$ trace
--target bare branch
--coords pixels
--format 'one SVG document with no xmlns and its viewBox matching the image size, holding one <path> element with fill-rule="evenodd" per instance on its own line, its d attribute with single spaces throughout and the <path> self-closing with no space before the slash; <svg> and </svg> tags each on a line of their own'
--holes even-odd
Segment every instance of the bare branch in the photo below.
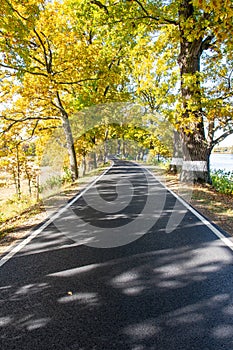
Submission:
<svg viewBox="0 0 233 350">
<path fill-rule="evenodd" d="M 145 16 L 141 16 L 134 18 L 136 17 L 132 18 L 134 17 L 130 18 L 127 18 L 130 20 L 139 21 L 143 19 L 150 19 L 156 21 L 158 25 L 172 24 L 177 26 L 178 24 L 178 22 L 177 21 L 162 17 L 161 15 L 161 17 L 157 17 L 150 15 L 143 15 Z M 117 21 L 120 22 L 122 22 L 122 20 Z"/>
<path fill-rule="evenodd" d="M 231 79 L 233 72 L 233 68 L 232 68 L 228 77 L 228 88 L 230 91 L 231 87 Z"/>
<path fill-rule="evenodd" d="M 41 61 L 41 60 L 34 56 L 29 54 L 29 57 L 39 63 L 43 66 L 45 66 L 44 62 Z"/>
<path fill-rule="evenodd" d="M 8 121 L 19 122 L 24 122 L 30 120 L 50 120 L 61 119 L 58 117 L 54 116 L 48 117 L 50 116 L 44 117 L 39 116 L 37 117 L 27 117 L 19 119 L 11 118 L 3 116 L 0 116 L 4 119 Z M 18 112 L 16 113 L 25 115 L 25 113 L 23 112 Z"/>
<path fill-rule="evenodd" d="M 159 23 L 160 24 L 171 24 L 178 25 L 178 23 L 177 21 L 166 18 L 165 18 L 161 15 L 156 17 L 149 14 L 149 13 L 141 2 L 142 1 L 136 0 L 134 0 L 140 7 L 145 14 L 145 16 L 141 16 L 137 18 L 134 19 L 138 20 L 146 18 L 151 19 L 152 19 Z"/>
<path fill-rule="evenodd" d="M 213 147 L 222 141 L 228 136 L 232 134 L 233 134 L 233 128 L 231 129 L 230 129 L 222 134 L 222 135 L 217 138 L 218 139 L 213 140 L 213 144 L 212 142 Z"/>
<path fill-rule="evenodd" d="M 56 92 L 58 104 L 57 106 L 54 102 L 53 105 L 56 106 L 61 112 L 63 117 L 67 118 L 68 120 L 68 115 L 65 109 L 61 100 L 59 92 L 58 91 Z"/>
<path fill-rule="evenodd" d="M 141 8 L 146 15 L 149 16 L 149 13 L 148 12 L 139 0 L 134 0 Z"/>
<path fill-rule="evenodd" d="M 104 96 L 105 98 L 110 88 L 109 84 L 105 89 L 104 94 Z"/>
<path fill-rule="evenodd" d="M 44 43 L 38 32 L 37 33 L 36 29 L 34 29 L 34 33 L 35 33 L 42 47 L 43 52 L 45 61 L 45 63 L 48 73 L 50 73 L 49 70 L 49 65 L 47 55 L 47 51 Z M 42 34 L 43 36 L 43 33 Z"/>
<path fill-rule="evenodd" d="M 90 2 L 95 5 L 102 9 L 104 9 L 105 13 L 108 14 L 109 14 L 109 12 L 107 6 L 101 3 L 100 1 L 96 0 L 91 0 Z"/>
<path fill-rule="evenodd" d="M 13 7 L 13 6 L 9 1 L 5 0 L 11 9 L 16 13 L 17 13 L 18 16 L 22 19 L 26 21 L 29 19 L 27 18 L 22 15 L 21 15 L 19 11 Z"/>
<path fill-rule="evenodd" d="M 40 120 L 36 120 L 36 121 L 31 133 L 31 139 L 34 135 Z"/>
<path fill-rule="evenodd" d="M 54 72 L 52 74 L 54 77 L 55 75 L 63 73 L 69 69 L 70 68 L 66 68 L 60 71 Z"/>
<path fill-rule="evenodd" d="M 23 69 L 22 67 L 12 66 L 6 65 L 2 63 L 0 63 L 0 67 L 1 67 L 9 69 L 16 71 L 20 71 L 25 73 L 29 73 L 29 74 L 41 76 L 48 77 L 48 75 L 44 73 L 40 72 L 35 72 L 31 70 Z"/>
<path fill-rule="evenodd" d="M 63 85 L 70 85 L 81 84 L 83 82 L 92 81 L 96 81 L 102 79 L 104 79 L 104 77 L 100 78 L 90 78 L 82 79 L 77 81 L 71 82 L 59 82 L 55 80 L 53 80 L 56 84 Z"/>
<path fill-rule="evenodd" d="M 0 134 L 4 134 L 10 131 L 16 124 L 23 123 L 27 121 L 31 121 L 35 120 L 36 122 L 39 121 L 54 120 L 58 120 L 61 118 L 57 117 L 53 116 L 53 117 L 24 117 L 17 119 L 9 117 L 4 116 L 0 116 L 5 120 L 11 122 L 6 128 L 0 131 Z M 25 116 L 25 113 L 22 112 L 18 112 L 18 114 L 22 114 Z"/>
<path fill-rule="evenodd" d="M 51 46 L 48 38 L 42 31 L 41 33 L 44 37 L 47 43 L 48 47 L 49 54 L 48 67 L 47 66 L 48 73 L 52 73 L 52 66 L 53 56 Z"/>
<path fill-rule="evenodd" d="M 215 36 L 213 34 L 208 36 L 202 41 L 200 49 L 200 53 L 203 53 L 203 51 L 208 50 L 212 45 L 213 47 L 214 43 L 211 44 L 211 42 L 214 38 Z"/>
<path fill-rule="evenodd" d="M 162 15 L 157 17 L 150 15 L 143 5 L 139 0 L 134 0 L 140 7 L 145 15 L 143 16 L 128 18 L 126 19 L 130 20 L 135 21 L 143 19 L 151 19 L 157 22 L 159 23 L 157 24 L 169 24 L 178 25 L 178 21 L 172 20 L 173 19 L 164 18 Z M 107 6 L 103 5 L 100 1 L 96 0 L 91 0 L 90 2 L 95 5 L 102 9 L 109 15 L 109 12 Z M 114 23 L 120 23 L 124 21 L 124 19 L 119 20 L 112 22 Z"/>
<path fill-rule="evenodd" d="M 12 66 L 11 66 L 1 63 L 0 64 L 1 67 L 13 70 L 18 70 L 20 69 Z"/>
<path fill-rule="evenodd" d="M 38 130 L 41 131 L 49 130 L 54 129 L 58 129 L 63 127 L 61 126 L 51 126 L 49 127 L 39 127 Z"/>
</svg>

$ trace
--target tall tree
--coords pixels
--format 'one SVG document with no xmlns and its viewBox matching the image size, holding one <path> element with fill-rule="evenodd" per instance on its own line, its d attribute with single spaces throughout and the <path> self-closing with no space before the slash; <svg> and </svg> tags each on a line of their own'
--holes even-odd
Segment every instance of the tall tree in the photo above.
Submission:
<svg viewBox="0 0 233 350">
<path fill-rule="evenodd" d="M 145 0 L 123 1 L 125 2 L 105 1 L 101 2 L 92 0 L 92 4 L 98 7 L 109 24 L 109 28 L 113 28 L 118 36 L 126 37 L 122 30 L 134 35 L 135 42 L 139 43 L 143 41 L 145 58 L 153 45 L 156 54 L 155 65 L 159 66 L 162 57 L 169 62 L 172 53 L 173 57 L 180 74 L 180 83 L 177 87 L 176 102 L 173 109 L 173 122 L 181 136 L 183 147 L 183 168 L 182 175 L 184 179 L 194 179 L 194 181 L 203 182 L 210 181 L 209 174 L 209 156 L 214 144 L 232 132 L 232 88 L 231 84 L 232 54 L 232 37 L 227 34 L 233 30 L 233 15 L 232 2 L 228 0 L 211 0 L 207 1 L 197 0 L 185 0 L 171 1 L 157 0 L 152 2 Z M 171 65 L 164 66 L 167 85 L 173 84 L 174 72 L 170 70 Z M 154 95 L 158 96 L 159 89 L 163 90 L 163 84 L 159 84 L 157 89 L 155 80 L 154 85 Z M 221 136 L 215 136 L 214 132 L 223 125 Z M 227 56 L 229 71 L 223 69 Z M 214 84 L 214 93 L 209 93 L 211 84 Z M 216 74 L 212 73 L 213 65 L 217 67 Z M 217 93 L 218 88 L 222 89 L 221 94 Z M 172 102 L 167 98 L 167 104 Z M 143 63 L 140 68 L 143 70 Z"/>
<path fill-rule="evenodd" d="M 0 33 L 0 47 L 4 53 L 0 61 L 0 67 L 20 81 L 18 93 L 24 101 L 27 101 L 24 112 L 27 116 L 18 114 L 11 118 L 12 124 L 24 122 L 29 119 L 38 121 L 36 127 L 46 120 L 59 120 L 65 132 L 67 148 L 70 160 L 70 169 L 74 180 L 78 176 L 76 156 L 70 118 L 76 111 L 87 105 L 104 101 L 110 99 L 119 98 L 119 94 L 124 95 L 122 89 L 124 77 L 122 76 L 120 62 L 122 58 L 122 48 L 120 43 L 112 45 L 103 39 L 103 30 L 98 28 L 94 12 L 91 18 L 88 6 L 84 7 L 82 1 L 74 3 L 70 0 L 47 2 L 40 2 L 37 7 L 35 2 L 22 3 L 5 0 L 3 10 L 7 19 Z M 8 19 L 12 16 L 11 23 Z"/>
</svg>

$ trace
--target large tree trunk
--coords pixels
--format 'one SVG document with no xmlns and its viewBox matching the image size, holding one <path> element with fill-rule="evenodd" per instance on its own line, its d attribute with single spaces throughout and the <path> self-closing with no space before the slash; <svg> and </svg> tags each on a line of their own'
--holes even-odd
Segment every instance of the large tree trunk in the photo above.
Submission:
<svg viewBox="0 0 233 350">
<path fill-rule="evenodd" d="M 73 137 L 70 123 L 68 115 L 64 107 L 62 102 L 58 91 L 57 90 L 57 95 L 58 107 L 61 113 L 62 124 L 66 139 L 66 143 L 67 149 L 69 155 L 69 159 L 70 169 L 72 181 L 74 181 L 79 178 L 78 177 L 78 168 L 76 154 L 75 150 Z"/>
<path fill-rule="evenodd" d="M 72 181 L 75 181 L 78 177 L 78 167 L 77 162 L 76 155 L 73 138 L 72 132 L 68 116 L 64 115 L 63 114 L 62 121 L 63 127 L 65 134 L 66 138 L 66 142 L 67 150 L 69 155 L 69 159 L 70 169 Z"/>
<path fill-rule="evenodd" d="M 173 133 L 173 155 L 169 169 L 169 172 L 176 174 L 181 171 L 182 166 L 183 162 L 183 152 L 181 138 L 179 133 L 177 132 L 179 131 L 174 130 Z"/>
<path fill-rule="evenodd" d="M 15 178 L 16 188 L 18 199 L 21 199 L 21 177 L 20 179 L 21 173 L 21 167 L 19 153 L 19 144 L 17 144 L 16 147 L 16 176 Z"/>
<path fill-rule="evenodd" d="M 109 153 L 108 146 L 108 139 L 109 131 L 107 128 L 105 132 L 104 147 L 104 158 L 103 160 L 105 164 L 107 161 L 107 157 Z"/>
<path fill-rule="evenodd" d="M 117 142 L 117 154 L 120 155 L 121 151 L 121 139 L 118 139 Z"/>
<path fill-rule="evenodd" d="M 180 6 L 179 16 L 180 18 L 180 49 L 179 62 L 181 81 L 181 86 L 182 108 L 183 108 L 182 117 L 183 123 L 181 124 L 180 133 L 183 145 L 183 157 L 182 178 L 185 180 L 197 182 L 209 182 L 208 161 L 209 156 L 208 151 L 208 147 L 205 136 L 204 127 L 203 115 L 201 107 L 201 93 L 198 73 L 200 72 L 200 58 L 202 53 L 205 48 L 206 41 L 201 36 L 197 37 L 195 35 L 191 37 L 186 25 L 191 18 L 195 22 L 194 9 L 190 0 L 183 0 Z"/>
<path fill-rule="evenodd" d="M 86 159 L 86 155 L 84 155 L 82 161 L 83 168 L 83 172 L 82 176 L 85 176 L 86 175 L 87 163 Z"/>
<path fill-rule="evenodd" d="M 198 130 L 194 132 L 188 134 L 184 132 L 182 136 L 183 144 L 183 161 L 181 177 L 182 181 L 189 181 L 201 183 L 210 183 L 209 164 L 209 157 L 210 155 L 209 150 L 205 142 L 201 136 L 200 132 Z"/>
<path fill-rule="evenodd" d="M 93 165 L 94 169 L 96 169 L 98 165 L 97 164 L 97 157 L 96 152 L 93 152 Z"/>
</svg>

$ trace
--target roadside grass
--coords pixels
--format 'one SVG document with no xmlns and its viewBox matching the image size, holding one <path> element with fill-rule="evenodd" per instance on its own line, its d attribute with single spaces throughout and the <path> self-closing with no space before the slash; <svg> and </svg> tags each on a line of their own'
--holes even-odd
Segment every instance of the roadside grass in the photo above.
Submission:
<svg viewBox="0 0 233 350">
<path fill-rule="evenodd" d="M 221 227 L 226 231 L 233 236 L 233 194 L 220 193 L 213 185 L 203 184 L 190 184 L 192 193 L 190 204 L 196 208 L 200 212 L 209 219 L 216 224 Z M 165 172 L 166 183 L 167 187 L 171 188 L 175 192 L 177 192 L 179 188 L 179 180 L 177 175 L 172 175 Z M 189 186 L 186 183 L 185 186 Z"/>
<path fill-rule="evenodd" d="M 25 195 L 20 199 L 16 198 L 18 197 L 14 195 L 5 201 L 1 201 L 0 204 L 0 224 L 6 222 L 14 217 L 17 217 L 26 211 L 30 208 L 34 208 L 36 204 L 36 200 L 31 198 L 31 197 Z"/>
<path fill-rule="evenodd" d="M 9 218 L 0 224 L 0 239 L 1 239 L 8 235 L 9 233 L 14 232 L 19 232 L 27 228 L 32 227 L 33 227 L 28 221 L 32 218 L 39 214 L 43 213 L 44 211 L 43 202 L 39 202 L 35 204 L 28 207 L 23 210 L 21 206 L 21 211 L 19 208 L 14 212 L 18 214 L 15 214 L 14 217 L 12 212 L 12 217 Z"/>
<path fill-rule="evenodd" d="M 215 189 L 219 192 L 225 194 L 233 195 L 233 171 L 228 171 L 228 172 L 221 170 L 213 170 L 211 174 L 212 184 Z"/>
<path fill-rule="evenodd" d="M 169 173 L 169 162 L 161 162 L 155 161 L 150 163 L 138 162 L 147 166 L 152 166 L 151 171 L 155 173 L 155 175 L 161 176 L 165 181 L 168 188 L 177 193 L 187 201 L 186 194 L 192 193 L 191 198 L 188 202 L 198 210 L 203 215 L 233 236 L 233 172 L 225 172 L 221 170 L 215 171 L 212 172 L 212 185 L 204 184 L 196 184 L 180 183 L 179 178 L 179 174 L 173 175 Z"/>
<path fill-rule="evenodd" d="M 67 201 L 78 193 L 82 187 L 104 171 L 109 164 L 107 164 L 89 172 L 84 176 L 79 178 L 76 182 L 69 184 L 64 184 L 59 187 L 54 186 L 51 190 L 49 190 L 39 202 L 36 202 L 28 196 L 23 197 L 21 201 L 17 200 L 16 196 L 12 196 L 5 201 L 0 202 L 0 245 L 8 245 L 18 239 L 34 226 L 46 219 L 47 215 L 46 208 L 49 204 L 49 199 L 58 198 L 63 197 L 61 202 Z M 228 232 L 233 236 L 233 195 L 218 192 L 213 186 L 207 185 L 200 185 L 196 184 L 191 186 L 192 196 L 190 203 L 205 216 Z M 163 164 L 162 169 L 156 166 L 154 170 L 155 174 L 163 174 L 163 178 L 165 178 L 167 187 L 177 193 L 180 183 L 177 175 L 172 175 L 167 173 L 167 166 Z"/>
<path fill-rule="evenodd" d="M 77 194 L 77 192 L 96 176 L 100 174 L 106 169 L 109 163 L 91 171 L 86 174 L 73 183 L 63 183 L 57 179 L 50 181 L 52 186 L 46 188 L 40 200 L 33 199 L 28 195 L 23 196 L 20 200 L 14 195 L 12 195 L 6 200 L 2 200 L 0 203 L 0 240 L 3 239 L 7 241 L 11 241 L 15 239 L 21 231 L 32 228 L 35 225 L 46 219 L 48 215 L 46 208 L 49 204 L 49 200 L 59 196 L 62 197 L 61 203 L 68 200 Z M 11 237 L 7 238 L 10 233 Z"/>
<path fill-rule="evenodd" d="M 203 215 L 233 236 L 233 172 L 215 171 L 212 172 L 212 185 L 204 184 L 195 184 L 181 183 L 179 179 L 179 174 L 175 175 L 169 173 L 169 162 L 161 162 L 155 161 L 150 163 L 138 162 L 147 166 L 153 166 L 150 170 L 158 176 L 162 178 L 162 182 L 165 182 L 166 186 L 183 198 L 185 200 L 187 200 L 187 194 L 191 194 L 191 199 L 187 201 Z"/>
</svg>

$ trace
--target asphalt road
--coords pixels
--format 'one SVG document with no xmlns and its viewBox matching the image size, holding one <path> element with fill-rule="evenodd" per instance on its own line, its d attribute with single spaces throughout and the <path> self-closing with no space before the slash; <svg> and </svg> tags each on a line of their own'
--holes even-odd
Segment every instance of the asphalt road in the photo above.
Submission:
<svg viewBox="0 0 233 350">
<path fill-rule="evenodd" d="M 151 175 L 135 164 L 120 161 L 116 161 L 115 165 L 81 196 L 80 195 L 56 216 L 53 223 L 46 224 L 18 248 L 18 252 L 9 259 L 1 260 L 0 275 L 0 350 L 51 350 L 182 350 L 233 350 L 233 252 L 224 242 L 225 233 L 216 231 L 183 205 L 169 192 Z M 172 220 L 173 230 L 168 227 Z M 222 239 L 216 236 L 217 232 Z"/>
</svg>

